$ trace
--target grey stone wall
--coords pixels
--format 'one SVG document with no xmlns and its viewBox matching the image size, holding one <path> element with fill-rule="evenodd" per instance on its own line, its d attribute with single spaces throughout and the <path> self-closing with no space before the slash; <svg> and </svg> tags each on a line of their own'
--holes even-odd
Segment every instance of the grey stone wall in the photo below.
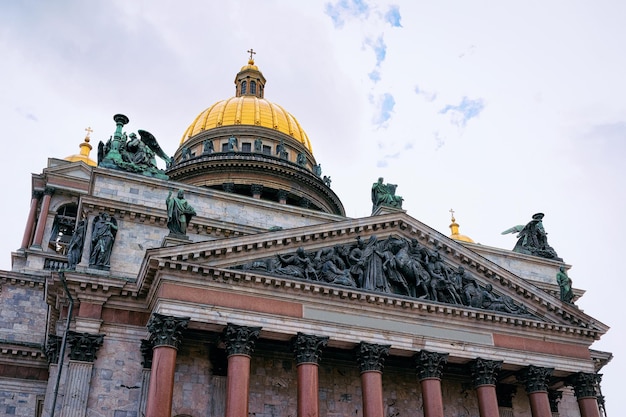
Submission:
<svg viewBox="0 0 626 417">
<path fill-rule="evenodd" d="M 44 298 L 44 291 L 39 282 L 20 282 L 12 283 L 0 281 L 0 340 L 15 342 L 25 342 L 30 343 L 43 344 L 45 340 L 46 323 L 47 313 L 47 305 Z"/>
</svg>

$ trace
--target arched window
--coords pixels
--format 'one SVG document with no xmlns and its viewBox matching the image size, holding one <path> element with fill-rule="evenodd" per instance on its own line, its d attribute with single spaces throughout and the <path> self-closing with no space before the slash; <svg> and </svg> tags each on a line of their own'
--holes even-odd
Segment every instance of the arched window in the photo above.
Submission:
<svg viewBox="0 0 626 417">
<path fill-rule="evenodd" d="M 53 249 L 56 252 L 64 255 L 67 254 L 67 247 L 73 234 L 76 223 L 77 211 L 77 205 L 74 203 L 61 206 L 57 211 L 50 236 L 49 244 L 49 248 Z"/>
<path fill-rule="evenodd" d="M 252 94 L 256 94 L 256 83 L 255 81 L 251 81 L 250 88 L 250 93 Z"/>
<path fill-rule="evenodd" d="M 247 81 L 243 81 L 241 85 L 241 94 L 246 94 L 247 86 Z"/>
</svg>

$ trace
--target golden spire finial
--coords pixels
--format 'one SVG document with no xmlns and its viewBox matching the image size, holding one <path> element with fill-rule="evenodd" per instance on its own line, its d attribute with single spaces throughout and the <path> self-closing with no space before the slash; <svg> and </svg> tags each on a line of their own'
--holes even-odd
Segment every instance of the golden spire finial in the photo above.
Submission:
<svg viewBox="0 0 626 417">
<path fill-rule="evenodd" d="M 90 135 L 93 131 L 94 130 L 90 127 L 85 128 L 85 130 L 86 131 L 87 131 L 86 137 L 84 138 L 85 142 L 89 142 L 90 140 Z"/>
<path fill-rule="evenodd" d="M 250 55 L 250 57 L 248 63 L 250 65 L 254 65 L 254 62 L 253 55 L 257 53 L 251 48 L 247 51 Z"/>
</svg>

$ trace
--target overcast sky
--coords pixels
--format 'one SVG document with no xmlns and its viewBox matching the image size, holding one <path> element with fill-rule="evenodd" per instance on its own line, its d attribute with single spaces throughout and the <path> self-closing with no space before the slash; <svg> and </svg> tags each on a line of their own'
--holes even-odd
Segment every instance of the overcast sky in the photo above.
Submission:
<svg viewBox="0 0 626 417">
<path fill-rule="evenodd" d="M 23 1 L 0 4 L 0 114 L 6 151 L 0 155 L 2 188 L 10 202 L 3 206 L 5 238 L 0 244 L 0 269 L 10 270 L 10 253 L 20 246 L 31 197 L 31 173 L 40 173 L 50 157 L 63 158 L 78 152 L 87 127 L 91 127 L 94 148 L 116 130 L 111 116 L 119 112 L 131 118 L 126 131 L 149 130 L 169 155 L 174 153 L 187 126 L 212 103 L 235 95 L 234 76 L 248 60 L 247 49 L 256 50 L 255 60 L 267 80 L 265 98 L 284 107 L 297 118 L 310 137 L 315 157 L 352 218 L 371 214 L 370 188 L 379 176 L 396 185 L 408 214 L 449 236 L 450 209 L 454 209 L 461 232 L 483 245 L 513 249 L 516 235 L 500 235 L 506 228 L 527 222 L 535 212 L 543 212 L 549 242 L 571 268 L 569 274 L 576 287 L 587 291 L 576 305 L 613 329 L 592 347 L 613 352 L 616 358 L 603 370 L 603 385 L 609 416 L 626 415 L 621 378 L 626 372 L 622 346 L 626 325 L 618 310 L 625 298 L 621 260 L 624 253 L 621 218 L 625 210 L 626 78 L 626 1 L 550 1 L 320 1 Z"/>
</svg>

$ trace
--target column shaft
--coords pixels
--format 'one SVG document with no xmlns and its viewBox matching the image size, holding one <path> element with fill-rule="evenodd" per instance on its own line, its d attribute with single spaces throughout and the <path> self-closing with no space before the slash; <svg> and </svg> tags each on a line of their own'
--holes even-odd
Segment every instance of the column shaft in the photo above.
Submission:
<svg viewBox="0 0 626 417">
<path fill-rule="evenodd" d="M 477 393 L 480 417 L 499 417 L 499 411 L 497 399 L 496 389 L 495 385 L 480 385 L 475 388 Z"/>
<path fill-rule="evenodd" d="M 297 376 L 298 380 L 297 385 L 297 417 L 319 417 L 319 386 L 318 365 L 313 363 L 302 363 L 297 366 Z"/>
<path fill-rule="evenodd" d="M 552 415 L 547 391 L 535 391 L 528 394 L 531 410 L 532 417 L 551 417 Z"/>
<path fill-rule="evenodd" d="M 248 412 L 249 384 L 250 378 L 250 357 L 246 355 L 240 355 L 237 354 L 228 356 L 227 386 L 226 393 L 226 408 L 225 417 L 248 417 Z"/>
<path fill-rule="evenodd" d="M 383 393 L 382 386 L 382 373 L 378 371 L 367 371 L 361 373 L 361 378 L 363 401 L 363 417 L 384 417 Z"/>
<path fill-rule="evenodd" d="M 160 345 L 154 348 L 147 403 L 146 408 L 146 417 L 170 417 L 171 415 L 175 368 L 176 362 L 177 349 L 171 346 L 165 345 Z"/>
<path fill-rule="evenodd" d="M 46 190 L 43 197 L 41 209 L 37 223 L 33 244 L 33 246 L 37 247 L 41 247 L 49 209 L 51 200 L 51 191 Z"/>
<path fill-rule="evenodd" d="M 443 403 L 440 378 L 428 378 L 420 381 L 423 399 L 424 417 L 444 417 L 443 408 Z"/>
<path fill-rule="evenodd" d="M 32 196 L 31 203 L 29 213 L 22 241 L 21 248 L 27 248 L 30 246 L 30 242 L 32 237 L 33 231 L 35 225 L 36 211 L 38 205 L 40 193 L 33 193 L 33 198 Z"/>
<path fill-rule="evenodd" d="M 579 398 L 578 403 L 581 417 L 600 417 L 600 414 L 597 399 L 594 397 L 587 397 L 583 398 Z"/>
</svg>

